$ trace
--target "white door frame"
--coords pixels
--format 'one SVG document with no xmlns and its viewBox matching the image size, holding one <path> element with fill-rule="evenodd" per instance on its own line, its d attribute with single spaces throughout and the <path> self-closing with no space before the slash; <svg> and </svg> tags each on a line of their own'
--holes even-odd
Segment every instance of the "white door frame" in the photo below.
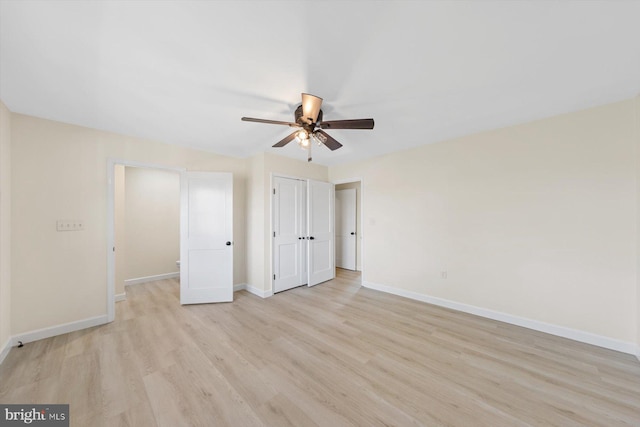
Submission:
<svg viewBox="0 0 640 427">
<path fill-rule="evenodd" d="M 180 168 L 163 165 L 140 162 L 113 158 L 108 158 L 107 163 L 107 322 L 111 322 L 115 320 L 115 252 L 114 254 L 115 240 L 115 166 L 119 165 L 142 168 L 166 170 L 180 173 L 180 182 L 184 179 L 184 172 L 186 172 L 186 168 Z"/>
<path fill-rule="evenodd" d="M 335 190 L 335 209 L 336 213 L 335 220 L 335 260 L 336 267 L 341 267 L 336 264 L 340 263 L 342 268 L 357 271 L 357 245 L 360 234 L 357 229 L 358 222 L 357 215 L 357 192 L 356 188 Z M 340 256 L 338 256 L 338 248 L 340 248 Z M 338 200 L 340 200 L 340 204 L 338 206 Z M 338 231 L 341 231 L 340 236 Z"/>
<path fill-rule="evenodd" d="M 349 183 L 360 182 L 360 193 L 359 197 L 360 201 L 360 218 L 357 220 L 360 221 L 360 226 L 361 232 L 359 237 L 360 241 L 361 273 L 361 281 L 364 281 L 365 273 L 365 263 L 364 259 L 365 247 L 364 241 L 365 237 L 364 228 L 364 214 L 365 210 L 364 191 L 364 181 L 362 177 L 356 177 L 352 178 L 336 180 L 331 181 L 334 185 L 345 184 Z M 357 268 L 357 258 L 356 260 L 356 270 Z M 356 246 L 357 248 L 357 241 Z"/>
</svg>

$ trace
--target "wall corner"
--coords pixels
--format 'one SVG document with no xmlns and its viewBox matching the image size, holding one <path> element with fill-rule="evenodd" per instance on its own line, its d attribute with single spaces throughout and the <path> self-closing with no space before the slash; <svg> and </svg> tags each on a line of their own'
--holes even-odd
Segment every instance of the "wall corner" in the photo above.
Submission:
<svg viewBox="0 0 640 427">
<path fill-rule="evenodd" d="M 11 321 L 11 200 L 12 196 L 11 163 L 11 123 L 12 113 L 0 99 L 0 346 L 5 345 L 0 348 L 0 363 L 9 352 L 12 330 Z"/>
</svg>

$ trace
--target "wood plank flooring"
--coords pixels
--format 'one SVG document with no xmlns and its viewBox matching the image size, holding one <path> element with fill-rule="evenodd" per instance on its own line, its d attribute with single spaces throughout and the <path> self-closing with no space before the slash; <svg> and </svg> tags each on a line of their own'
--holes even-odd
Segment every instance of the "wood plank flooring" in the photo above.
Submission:
<svg viewBox="0 0 640 427">
<path fill-rule="evenodd" d="M 43 340 L 13 349 L 0 367 L 0 403 L 70 403 L 72 426 L 441 426 L 619 426 L 640 426 L 640 362 L 632 356 L 362 288 L 358 273 L 338 269 L 337 279 L 312 288 L 300 287 L 263 300 L 244 291 L 237 292 L 233 303 L 180 307 L 177 281 L 173 279 L 127 287 L 127 300 L 117 303 L 115 323 Z"/>
</svg>

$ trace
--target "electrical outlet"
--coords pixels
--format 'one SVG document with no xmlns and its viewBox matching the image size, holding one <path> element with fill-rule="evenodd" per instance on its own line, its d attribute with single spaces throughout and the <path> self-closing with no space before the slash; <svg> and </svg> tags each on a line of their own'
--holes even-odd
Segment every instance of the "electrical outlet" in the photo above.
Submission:
<svg viewBox="0 0 640 427">
<path fill-rule="evenodd" d="M 82 231 L 86 228 L 83 220 L 57 220 L 56 227 L 57 231 Z"/>
<path fill-rule="evenodd" d="M 446 279 L 447 277 L 447 271 L 442 271 L 441 273 L 441 277 L 442 279 Z"/>
</svg>

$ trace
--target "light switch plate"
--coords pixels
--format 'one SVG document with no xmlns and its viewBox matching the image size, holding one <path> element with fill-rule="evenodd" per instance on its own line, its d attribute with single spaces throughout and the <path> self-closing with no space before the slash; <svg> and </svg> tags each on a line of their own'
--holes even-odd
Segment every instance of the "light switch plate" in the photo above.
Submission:
<svg viewBox="0 0 640 427">
<path fill-rule="evenodd" d="M 83 220 L 58 220 L 56 224 L 57 231 L 82 231 L 86 228 Z"/>
</svg>

